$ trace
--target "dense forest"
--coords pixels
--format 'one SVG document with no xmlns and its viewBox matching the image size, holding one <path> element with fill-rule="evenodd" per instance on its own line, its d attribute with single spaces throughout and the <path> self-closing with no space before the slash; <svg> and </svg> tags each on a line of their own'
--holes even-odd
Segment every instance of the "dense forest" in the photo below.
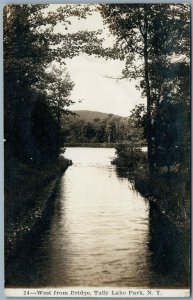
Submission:
<svg viewBox="0 0 193 300">
<path fill-rule="evenodd" d="M 23 215 L 35 205 L 34 199 L 39 189 L 66 169 L 71 162 L 63 158 L 64 143 L 84 142 L 95 143 L 118 143 L 116 165 L 124 167 L 128 176 L 132 177 L 138 190 L 144 194 L 158 199 L 163 210 L 170 211 L 175 221 L 179 220 L 181 225 L 189 221 L 190 155 L 190 7 L 186 4 L 102 4 L 95 7 L 115 39 L 114 48 L 104 48 L 100 32 L 88 31 L 80 31 L 76 33 L 55 33 L 54 28 L 59 21 L 69 29 L 71 25 L 71 18 L 85 19 L 87 15 L 92 13 L 92 5 L 63 5 L 55 11 L 49 11 L 49 5 L 8 5 L 4 7 L 4 128 L 5 150 L 5 192 L 7 237 L 6 244 L 13 243 L 15 227 L 14 226 Z M 109 59 L 119 59 L 126 62 L 121 78 L 140 79 L 139 89 L 147 100 L 147 105 L 137 105 L 126 120 L 109 114 L 105 119 L 95 118 L 92 122 L 78 119 L 69 108 L 72 103 L 70 95 L 74 85 L 66 68 L 65 59 L 77 56 L 81 52 Z M 144 143 L 148 144 L 148 154 L 144 157 L 136 145 L 140 146 Z M 161 189 L 166 190 L 167 186 L 168 194 L 164 198 Z M 160 189 L 155 190 L 159 183 Z M 128 141 L 132 146 L 127 146 Z"/>
<path fill-rule="evenodd" d="M 103 143 L 107 144 L 116 143 L 129 143 L 132 145 L 137 144 L 140 146 L 145 145 L 146 141 L 144 135 L 144 130 L 137 125 L 133 114 L 129 117 L 123 117 L 111 114 L 107 114 L 98 112 L 88 111 L 73 111 L 76 115 L 64 121 L 64 128 L 66 136 L 66 143 L 74 144 L 75 143 Z"/>
</svg>

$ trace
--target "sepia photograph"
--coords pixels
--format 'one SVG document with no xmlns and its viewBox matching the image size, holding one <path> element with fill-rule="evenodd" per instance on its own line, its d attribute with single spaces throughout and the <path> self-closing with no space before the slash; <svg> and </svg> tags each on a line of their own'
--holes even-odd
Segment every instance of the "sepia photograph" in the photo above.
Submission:
<svg viewBox="0 0 193 300">
<path fill-rule="evenodd" d="M 190 4 L 180 3 L 118 3 L 70 4 L 27 4 L 5 5 L 3 13 L 4 94 L 4 232 L 5 296 L 45 297 L 189 297 L 191 281 L 190 258 L 191 249 L 190 230 L 191 217 L 190 194 L 191 187 L 190 174 L 191 81 L 190 56 Z"/>
</svg>

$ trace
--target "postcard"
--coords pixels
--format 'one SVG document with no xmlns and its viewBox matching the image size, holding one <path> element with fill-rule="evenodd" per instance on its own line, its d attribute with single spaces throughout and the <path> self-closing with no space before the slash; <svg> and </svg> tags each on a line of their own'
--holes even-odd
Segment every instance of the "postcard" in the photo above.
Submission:
<svg viewBox="0 0 193 300">
<path fill-rule="evenodd" d="M 190 5 L 182 3 L 119 3 L 101 4 L 27 4 L 5 5 L 4 10 L 4 99 L 5 219 L 5 295 L 11 297 L 99 297 L 113 298 L 190 297 L 190 291 L 190 98 Z"/>
</svg>

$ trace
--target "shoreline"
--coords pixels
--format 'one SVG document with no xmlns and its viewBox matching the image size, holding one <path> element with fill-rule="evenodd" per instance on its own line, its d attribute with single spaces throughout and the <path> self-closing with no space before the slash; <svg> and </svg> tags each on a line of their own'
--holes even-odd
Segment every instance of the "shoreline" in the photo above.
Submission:
<svg viewBox="0 0 193 300">
<path fill-rule="evenodd" d="M 70 161 L 66 160 L 66 166 L 58 166 L 58 170 L 54 169 L 51 177 L 46 180 L 42 183 L 40 178 L 40 183 L 39 187 L 35 185 L 33 187 L 34 191 L 36 189 L 35 195 L 31 190 L 32 195 L 32 199 L 28 198 L 25 199 L 26 203 L 26 206 L 18 203 L 21 209 L 21 216 L 14 220 L 12 220 L 11 216 L 7 216 L 7 219 L 5 223 L 5 259 L 6 263 L 11 260 L 9 259 L 15 256 L 24 243 L 29 241 L 38 239 L 38 238 L 48 223 L 54 202 L 53 200 L 57 184 L 60 178 L 71 164 Z M 27 205 L 28 201 L 34 200 L 34 204 L 29 207 Z M 41 175 L 37 172 L 36 176 Z M 16 199 L 19 203 L 20 198 Z M 27 184 L 25 181 L 23 185 Z M 21 186 L 21 191 L 23 188 Z M 5 200 L 6 203 L 6 197 Z"/>
<path fill-rule="evenodd" d="M 118 147 L 116 146 L 123 144 L 121 143 L 66 143 L 65 142 L 64 147 L 82 147 L 99 148 L 113 148 Z M 137 144 L 139 145 L 135 144 L 137 145 L 132 145 L 132 148 L 133 147 L 140 148 L 144 148 L 148 146 L 146 145 Z M 131 146 L 131 144 L 127 143 L 126 143 L 123 145 Z"/>
</svg>

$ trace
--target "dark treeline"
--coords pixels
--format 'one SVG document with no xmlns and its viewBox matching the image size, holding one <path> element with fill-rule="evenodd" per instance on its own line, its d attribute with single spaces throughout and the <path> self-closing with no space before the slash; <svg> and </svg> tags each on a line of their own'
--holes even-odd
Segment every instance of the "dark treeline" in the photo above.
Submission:
<svg viewBox="0 0 193 300">
<path fill-rule="evenodd" d="M 104 119 L 96 118 L 88 121 L 80 118 L 76 116 L 68 122 L 65 122 L 64 129 L 66 137 L 66 143 L 122 143 L 124 142 L 132 144 L 136 144 L 141 145 L 145 143 L 145 141 L 143 129 L 138 126 L 137 125 L 134 118 L 134 114 L 126 118 L 114 116 L 113 114 L 109 114 Z"/>
</svg>

